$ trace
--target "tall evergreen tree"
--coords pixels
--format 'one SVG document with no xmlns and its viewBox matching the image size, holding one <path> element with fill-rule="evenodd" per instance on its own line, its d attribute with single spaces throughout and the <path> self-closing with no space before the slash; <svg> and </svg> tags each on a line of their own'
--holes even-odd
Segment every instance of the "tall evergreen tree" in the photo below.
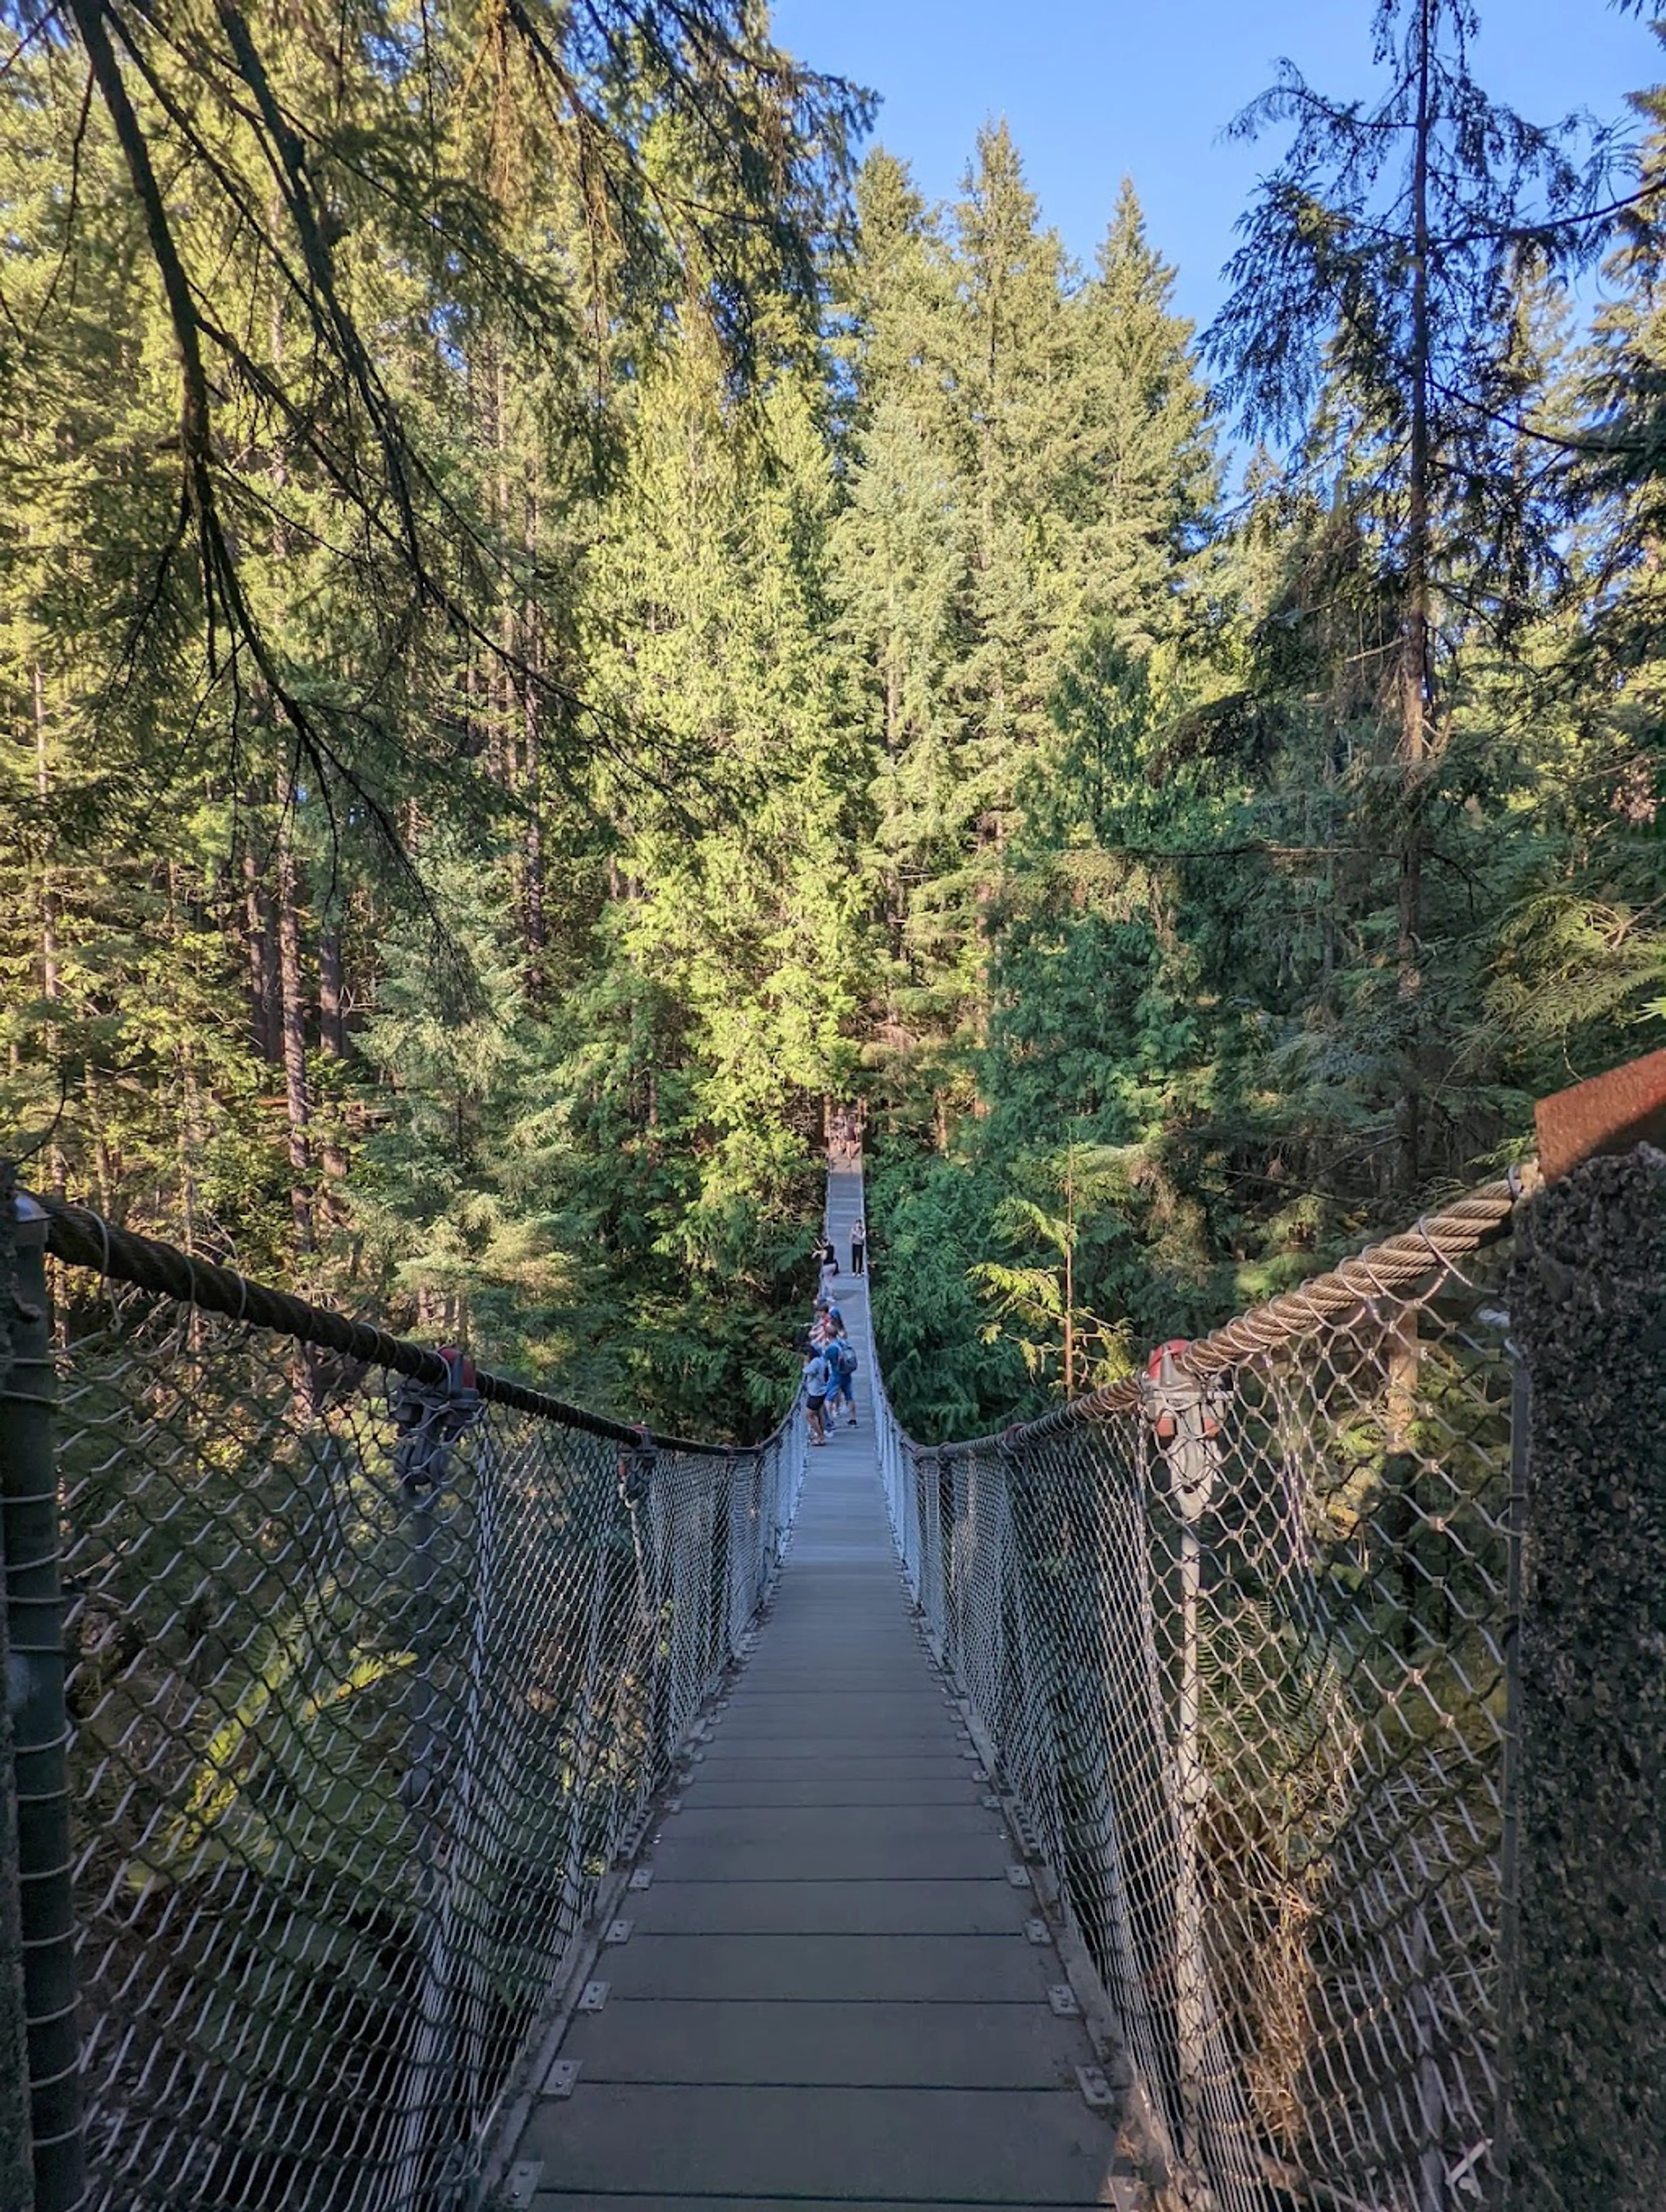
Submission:
<svg viewBox="0 0 1666 2212">
<path fill-rule="evenodd" d="M 1075 613 L 1079 577 L 1065 497 L 1083 398 L 1079 336 L 1067 299 L 1073 275 L 1055 232 L 1040 228 L 1038 204 L 1025 182 L 1018 150 L 1005 124 L 982 131 L 955 211 L 957 304 L 951 371 L 952 419 L 960 474 L 967 487 L 973 565 L 967 642 L 955 682 L 965 704 L 970 742 L 962 801 L 973 851 L 999 845 L 1011 821 L 1014 784 L 1024 754 L 1044 729 L 1047 696 L 1065 629 Z"/>
<path fill-rule="evenodd" d="M 1286 62 L 1276 83 L 1236 120 L 1240 137 L 1292 123 L 1292 144 L 1259 191 L 1229 272 L 1234 288 L 1211 338 L 1250 429 L 1296 430 L 1313 453 L 1316 428 L 1394 609 L 1395 643 L 1382 659 L 1380 787 L 1393 801 L 1377 833 L 1392 840 L 1396 869 L 1394 1186 L 1402 1206 L 1417 1194 L 1435 1158 L 1430 1100 L 1443 1048 L 1427 978 L 1427 868 L 1440 762 L 1450 740 L 1457 651 L 1471 612 L 1496 588 L 1497 570 L 1517 550 L 1468 525 L 1512 482 L 1517 459 L 1511 422 L 1493 404 L 1513 352 L 1516 270 L 1523 253 L 1572 258 L 1597 198 L 1602 165 L 1581 171 L 1570 150 L 1578 126 L 1535 127 L 1487 97 L 1469 67 L 1477 18 L 1468 0 L 1377 0 L 1374 57 L 1388 83 L 1371 107 L 1325 99 Z"/>
<path fill-rule="evenodd" d="M 952 684 L 970 602 L 971 544 L 964 489 L 951 434 L 949 361 L 952 347 L 953 276 L 946 242 L 901 164 L 881 149 L 868 159 L 857 182 L 860 249 L 845 277 L 843 347 L 852 416 L 842 443 L 848 496 L 833 526 L 830 590 L 836 604 L 837 635 L 851 659 L 850 684 L 878 738 L 878 774 L 871 800 L 887 959 L 873 1002 L 879 1056 L 895 1067 L 917 1053 L 923 1040 L 953 1031 L 953 1011 L 937 989 L 943 963 L 915 894 L 958 855 L 958 830 L 952 798 L 960 779 L 964 719 Z"/>
<path fill-rule="evenodd" d="M 1212 440 L 1212 404 L 1196 360 L 1192 325 L 1172 310 L 1175 273 L 1152 246 L 1133 181 L 1124 179 L 1114 216 L 1098 250 L 1096 277 L 1083 289 L 1075 310 L 1080 323 L 1081 439 L 1067 494 L 1080 531 L 1085 616 L 1105 626 L 1130 658 L 1138 661 L 1183 622 L 1185 559 L 1205 542 L 1219 485 L 1219 470 Z"/>
<path fill-rule="evenodd" d="M 861 246 L 854 286 L 854 434 L 848 510 L 842 523 L 841 599 L 886 735 L 880 834 L 892 878 L 892 945 L 897 969 L 887 1006 L 890 1056 L 929 1097 L 938 1117 L 973 1100 L 969 1054 L 987 1023 L 988 913 L 1014 814 L 1016 782 L 1045 725 L 1045 700 L 1083 588 L 1068 493 L 1079 456 L 1079 340 L 1068 296 L 1072 276 L 1055 234 L 1043 228 L 1005 125 L 982 131 L 947 234 L 927 215 L 898 165 L 877 155 L 863 179 Z"/>
</svg>

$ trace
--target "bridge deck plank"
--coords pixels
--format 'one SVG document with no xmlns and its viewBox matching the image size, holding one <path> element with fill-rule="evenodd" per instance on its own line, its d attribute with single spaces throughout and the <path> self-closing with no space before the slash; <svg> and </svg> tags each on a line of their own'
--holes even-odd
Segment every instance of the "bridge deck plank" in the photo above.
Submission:
<svg viewBox="0 0 1666 2212">
<path fill-rule="evenodd" d="M 1012 1892 L 1004 1880 L 932 1880 L 911 1882 L 840 1880 L 811 1883 L 770 1880 L 743 1883 L 663 1884 L 657 1879 L 651 1893 L 632 1898 L 638 1941 L 669 1927 L 691 1934 L 725 1935 L 879 1936 L 1006 1934 L 1012 1926 Z"/>
<path fill-rule="evenodd" d="M 604 1969 L 615 1996 L 629 1999 L 709 1997 L 739 2002 L 812 2000 L 893 2002 L 1044 2003 L 1047 1982 L 1036 1951 L 1007 1932 L 976 1936 L 959 1929 L 936 1935 L 713 1935 L 666 1929 L 654 1938 L 609 1951 Z M 563 2046 L 563 2055 L 582 2057 L 598 2031 L 596 2020 L 576 2021 Z"/>
<path fill-rule="evenodd" d="M 863 1398 L 873 1363 L 861 1280 L 840 1285 L 859 1352 L 859 1427 L 839 1426 L 812 1461 L 791 1553 L 756 1653 L 652 1854 L 654 1885 L 632 1897 L 633 1936 L 601 1954 L 611 1992 L 602 2013 L 575 2019 L 562 2046 L 583 2069 L 572 2098 L 538 2103 L 514 2156 L 543 2161 L 538 2212 L 667 2212 L 690 2205 L 845 2205 L 1083 2206 L 1122 2201 L 1112 2127 L 1079 2098 L 1073 2070 L 1093 2059 L 1085 2029 L 1048 2008 L 1048 1985 L 1063 1978 L 1056 1958 L 1025 1937 L 1031 1898 L 1005 1879 L 1013 1853 L 945 1693 L 908 1621 Z M 858 1177 L 830 1179 L 830 1223 L 842 1259 L 860 1195 Z"/>
<path fill-rule="evenodd" d="M 921 1777 L 904 1769 L 885 1773 L 823 1775 L 783 1779 L 769 1774 L 725 1780 L 713 1778 L 702 1780 L 699 1808 L 733 1810 L 769 1808 L 839 1811 L 850 1808 L 885 1806 L 899 1808 L 964 1806 L 965 1795 L 964 1771 Z"/>
<path fill-rule="evenodd" d="M 701 1999 L 644 2003 L 613 2003 L 595 2024 L 583 2075 L 587 2083 L 672 2084 L 739 2085 L 1040 2089 L 1074 2087 L 1061 2061 L 1049 2014 L 1031 2004 L 931 2005 L 912 2001 L 812 2001 L 731 2002 Z"/>
<path fill-rule="evenodd" d="M 1031 2204 L 1036 2199 L 1094 2203 L 1110 2134 L 1073 2091 L 1021 2089 L 990 2092 L 935 2087 L 663 2085 L 581 2084 L 569 2102 L 536 2116 L 527 2136 L 530 2156 L 559 2157 L 569 2189 L 632 2189 L 689 2196 L 832 2195 L 862 2203 L 882 2193 L 927 2200 L 948 2193 L 988 2204 Z"/>
</svg>

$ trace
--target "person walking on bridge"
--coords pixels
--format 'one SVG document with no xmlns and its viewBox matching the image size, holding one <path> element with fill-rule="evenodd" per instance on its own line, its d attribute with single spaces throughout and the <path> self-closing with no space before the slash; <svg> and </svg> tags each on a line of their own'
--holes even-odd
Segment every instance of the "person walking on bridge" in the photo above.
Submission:
<svg viewBox="0 0 1666 2212">
<path fill-rule="evenodd" d="M 813 1346 L 804 1361 L 802 1372 L 806 1395 L 806 1424 L 811 1444 L 819 1446 L 826 1444 L 824 1409 L 834 1372 L 826 1350 Z"/>
<path fill-rule="evenodd" d="M 842 1398 L 848 1414 L 848 1425 L 858 1425 L 853 1383 L 858 1358 L 842 1322 L 826 1349 L 831 1376 L 824 1416 L 829 1422 L 836 1423 L 838 1401 Z"/>
<path fill-rule="evenodd" d="M 859 1217 L 853 1225 L 851 1232 L 851 1273 L 860 1277 L 864 1272 L 866 1237 L 864 1219 Z"/>
</svg>

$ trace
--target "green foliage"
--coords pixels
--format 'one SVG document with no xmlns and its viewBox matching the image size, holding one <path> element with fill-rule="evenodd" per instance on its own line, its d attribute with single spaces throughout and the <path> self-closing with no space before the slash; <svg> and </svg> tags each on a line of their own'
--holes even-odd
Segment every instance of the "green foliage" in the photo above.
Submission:
<svg viewBox="0 0 1666 2212">
<path fill-rule="evenodd" d="M 779 56 L 756 9 L 629 0 L 502 22 L 465 7 L 404 25 L 352 14 L 334 64 L 297 21 L 181 18 L 181 45 L 123 0 L 87 1 L 58 40 L 26 40 L 0 91 L 0 190 L 11 243 L 0 356 L 0 1108 L 48 1182 L 258 1273 L 283 1273 L 658 1426 L 756 1434 L 789 1392 L 825 1097 L 866 1091 L 879 1162 L 870 1194 L 886 1373 L 916 1433 L 994 1426 L 1126 1369 L 1152 1340 L 1202 1328 L 1528 1146 L 1532 1098 L 1649 1047 L 1666 1012 L 1661 882 L 1659 94 L 1645 97 L 1644 193 L 1613 219 L 1590 211 L 1610 148 L 1511 118 L 1473 80 L 1465 8 L 1380 9 L 1382 99 L 1356 112 L 1285 73 L 1242 127 L 1290 132 L 1250 211 L 1212 388 L 1128 182 L 1090 270 L 1069 263 L 1004 125 L 982 131 L 953 204 L 930 208 L 891 155 L 847 173 L 866 100 Z M 1221 400 L 1285 438 L 1222 513 Z M 1573 342 L 1561 276 L 1608 241 L 1614 258 L 1591 343 Z"/>
<path fill-rule="evenodd" d="M 1627 210 L 1594 358 L 1571 354 L 1560 277 L 1597 248 L 1612 147 L 1566 125 L 1540 131 L 1491 104 L 1469 70 L 1467 9 L 1379 10 L 1383 98 L 1371 111 L 1324 100 L 1290 67 L 1240 127 L 1291 135 L 1245 222 L 1233 296 L 1210 343 L 1246 421 L 1290 433 L 1288 466 L 1257 456 L 1231 524 L 1213 524 L 1212 402 L 1128 191 L 1089 283 L 1077 284 L 1041 231 L 1008 144 L 989 135 L 952 224 L 929 217 L 885 173 L 887 267 L 903 234 L 938 280 L 905 303 L 872 281 L 856 365 L 855 576 L 884 557 L 909 581 L 964 564 L 964 580 L 849 630 L 897 718 L 885 848 L 913 861 L 893 898 L 893 975 L 872 1057 L 895 1156 L 871 1209 L 935 1287 L 916 1304 L 880 1286 L 882 1346 L 903 1413 L 932 1436 L 1033 1413 L 1063 1389 L 1067 1315 L 1076 1388 L 1121 1370 L 1153 1341 L 1203 1329 L 1530 1147 L 1532 1099 L 1646 1048 L 1660 1036 L 1658 715 L 1654 713 L 1657 224 L 1647 191 Z M 1004 329 L 1018 357 L 996 376 L 958 350 L 1017 263 Z M 899 410 L 930 435 L 931 465 L 906 477 L 885 436 Z M 1072 1219 L 1061 1164 L 1101 1166 L 1096 1196 Z M 970 1335 L 1004 1396 L 967 1380 Z M 880 488 L 891 493 L 889 538 L 867 521 Z M 933 841 L 897 831 L 906 806 Z M 1008 492 L 1024 532 L 998 527 Z"/>
<path fill-rule="evenodd" d="M 12 244 L 0 370 L 6 593 L 0 623 L 0 795 L 21 832 L 3 855 L 3 1118 L 41 1149 L 41 1178 L 201 1249 L 520 1363 L 623 1414 L 734 1433 L 773 1423 L 792 1387 L 788 1329 L 812 1211 L 820 1093 L 842 1080 L 865 915 L 865 878 L 846 855 L 868 769 L 826 646 L 824 549 L 834 482 L 817 321 L 824 258 L 848 227 L 845 154 L 866 100 L 775 52 L 758 12 L 720 0 L 483 15 L 465 5 L 407 23 L 351 11 L 321 46 L 304 21 L 185 13 L 172 39 L 138 10 L 89 3 L 48 39 L 25 37 L 0 95 L 0 189 Z"/>
</svg>

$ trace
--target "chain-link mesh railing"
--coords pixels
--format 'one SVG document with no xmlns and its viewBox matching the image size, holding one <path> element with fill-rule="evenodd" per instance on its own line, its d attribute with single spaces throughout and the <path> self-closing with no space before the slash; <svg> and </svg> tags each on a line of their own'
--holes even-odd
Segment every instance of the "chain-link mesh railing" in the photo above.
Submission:
<svg viewBox="0 0 1666 2212">
<path fill-rule="evenodd" d="M 801 1424 L 743 1451 L 657 1441 L 202 1267 L 67 1209 L 49 1208 L 65 1616 L 74 1923 L 78 1958 L 88 2212 L 423 2212 L 470 2203 L 491 2125 L 679 1747 L 766 1594 L 803 1474 Z"/>
<path fill-rule="evenodd" d="M 1512 1638 L 1520 1583 L 1511 1366 L 1490 1241 L 1510 1218 L 1513 1191 L 1501 1183 L 1198 1344 L 1158 1355 L 1149 1373 L 1001 1437 L 930 1449 L 909 1443 L 874 1389 L 893 1528 L 925 1625 L 994 1751 L 1125 2037 L 1135 2109 L 1170 2204 L 1229 2212 L 1456 2212 L 1490 2194 L 1495 2128 Z"/>
</svg>

